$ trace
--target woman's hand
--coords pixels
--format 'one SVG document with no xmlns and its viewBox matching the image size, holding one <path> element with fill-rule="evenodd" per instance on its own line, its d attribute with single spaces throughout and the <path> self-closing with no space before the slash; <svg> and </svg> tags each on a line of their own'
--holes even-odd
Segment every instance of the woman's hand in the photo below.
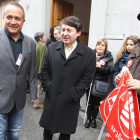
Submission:
<svg viewBox="0 0 140 140">
<path fill-rule="evenodd" d="M 121 79 L 121 74 L 118 74 L 115 78 L 115 82 L 118 86 Z"/>
<path fill-rule="evenodd" d="M 96 67 L 101 68 L 101 64 L 98 62 L 96 62 Z"/>
</svg>

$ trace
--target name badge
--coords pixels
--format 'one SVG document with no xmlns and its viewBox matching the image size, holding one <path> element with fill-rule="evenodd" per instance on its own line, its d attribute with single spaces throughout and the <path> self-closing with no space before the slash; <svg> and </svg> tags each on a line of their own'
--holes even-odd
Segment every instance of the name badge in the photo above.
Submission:
<svg viewBox="0 0 140 140">
<path fill-rule="evenodd" d="M 130 68 L 133 62 L 133 61 L 134 60 L 130 59 L 127 64 L 127 67 Z"/>
<path fill-rule="evenodd" d="M 22 57 L 22 54 L 19 54 L 19 56 L 17 60 L 16 65 L 20 66 L 21 61 Z"/>
<path fill-rule="evenodd" d="M 103 60 L 101 60 L 98 62 L 102 65 L 105 65 L 107 63 Z"/>
</svg>

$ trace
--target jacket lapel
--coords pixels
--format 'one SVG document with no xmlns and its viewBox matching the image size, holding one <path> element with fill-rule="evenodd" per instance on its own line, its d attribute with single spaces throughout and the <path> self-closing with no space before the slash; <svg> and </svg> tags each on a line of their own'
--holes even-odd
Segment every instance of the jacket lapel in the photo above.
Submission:
<svg viewBox="0 0 140 140">
<path fill-rule="evenodd" d="M 61 53 L 62 57 L 66 59 L 64 48 L 64 47 L 60 50 L 60 55 Z"/>
<path fill-rule="evenodd" d="M 59 43 L 56 48 L 56 49 L 60 51 L 61 56 L 65 59 L 66 59 L 64 48 L 64 43 L 61 41 L 59 41 Z"/>
<path fill-rule="evenodd" d="M 77 54 L 75 50 L 73 50 L 73 51 L 67 59 L 66 61 L 67 61 L 77 56 Z M 76 49 L 76 48 L 75 47 L 75 49 Z"/>
<path fill-rule="evenodd" d="M 4 45 L 4 46 L 9 54 L 10 58 L 11 58 L 13 63 L 15 66 L 16 69 L 16 66 L 13 53 L 12 50 L 9 40 L 5 32 L 4 27 L 1 31 L 0 35 L 0 39 L 1 39 Z"/>
</svg>

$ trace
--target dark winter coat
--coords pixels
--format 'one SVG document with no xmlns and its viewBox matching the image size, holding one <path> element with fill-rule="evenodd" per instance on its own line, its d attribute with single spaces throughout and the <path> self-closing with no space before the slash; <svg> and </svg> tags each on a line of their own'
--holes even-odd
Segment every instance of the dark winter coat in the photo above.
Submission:
<svg viewBox="0 0 140 140">
<path fill-rule="evenodd" d="M 123 66 L 125 66 L 129 58 L 128 57 L 130 53 L 130 52 L 125 51 L 127 52 L 123 53 L 121 57 L 118 62 L 115 63 L 114 71 L 113 76 L 113 83 L 115 88 L 117 86 L 115 82 L 115 78 L 120 71 L 122 70 Z"/>
<path fill-rule="evenodd" d="M 107 49 L 105 53 L 105 54 L 101 56 L 100 57 L 98 60 L 98 62 L 102 62 L 100 61 L 104 62 L 104 66 L 102 63 L 101 68 L 96 68 L 95 76 L 94 79 L 98 79 L 99 80 L 108 82 L 108 75 L 112 74 L 114 70 L 114 66 L 113 59 L 111 52 L 110 53 Z M 95 53 L 95 50 L 94 51 Z"/>
<path fill-rule="evenodd" d="M 96 65 L 96 56 L 94 52 L 88 47 L 79 42 L 77 46 L 70 56 L 67 59 L 65 58 L 64 43 L 61 41 L 55 43 L 51 43 L 46 51 L 44 64 L 42 70 L 42 78 L 44 91 L 46 92 L 44 107 L 44 110 L 42 114 L 40 122 L 40 126 L 49 130 L 53 133 L 60 133 L 71 134 L 75 133 L 77 124 L 80 102 L 81 97 L 85 94 L 85 89 L 90 85 L 92 78 L 93 77 Z"/>
<path fill-rule="evenodd" d="M 117 75 L 122 69 L 122 67 L 126 65 L 126 62 L 119 60 L 119 61 L 115 63 L 113 77 L 113 81 L 114 87 L 116 87 L 115 78 Z"/>
</svg>

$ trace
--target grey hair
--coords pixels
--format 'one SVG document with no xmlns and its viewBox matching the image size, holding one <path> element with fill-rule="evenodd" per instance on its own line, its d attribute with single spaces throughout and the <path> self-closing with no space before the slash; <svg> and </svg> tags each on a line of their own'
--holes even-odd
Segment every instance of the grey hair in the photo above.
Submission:
<svg viewBox="0 0 140 140">
<path fill-rule="evenodd" d="M 61 35 L 61 26 L 57 26 L 53 29 L 55 30 L 59 30 L 58 31 Z"/>
<path fill-rule="evenodd" d="M 37 32 L 36 34 L 35 32 L 34 39 L 37 41 L 35 42 L 40 42 L 40 39 L 42 39 L 44 34 L 43 32 Z"/>
<path fill-rule="evenodd" d="M 7 6 L 12 5 L 16 6 L 20 8 L 21 8 L 21 9 L 23 12 L 23 17 L 25 20 L 25 12 L 22 6 L 16 2 L 11 2 L 7 3 L 4 7 L 4 13 L 5 15 L 5 10 Z"/>
</svg>

